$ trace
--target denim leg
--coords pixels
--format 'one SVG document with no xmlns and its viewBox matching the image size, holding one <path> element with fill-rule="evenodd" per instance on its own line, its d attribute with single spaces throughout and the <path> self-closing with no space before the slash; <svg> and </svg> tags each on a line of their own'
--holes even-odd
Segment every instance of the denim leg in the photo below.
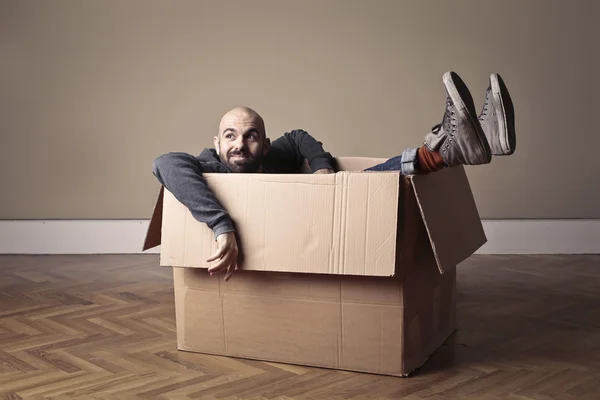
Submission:
<svg viewBox="0 0 600 400">
<path fill-rule="evenodd" d="M 407 148 L 402 154 L 402 155 L 391 158 L 385 162 L 374 166 L 365 170 L 366 171 L 400 171 L 404 175 L 411 175 L 416 173 L 417 153 L 418 148 Z"/>
</svg>

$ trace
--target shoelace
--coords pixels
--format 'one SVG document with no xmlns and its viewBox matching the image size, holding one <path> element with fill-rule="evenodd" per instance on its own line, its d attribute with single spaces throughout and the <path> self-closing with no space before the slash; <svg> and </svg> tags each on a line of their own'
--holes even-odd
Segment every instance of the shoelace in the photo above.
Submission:
<svg viewBox="0 0 600 400">
<path fill-rule="evenodd" d="M 454 104 L 449 96 L 447 96 L 446 101 L 446 105 L 444 115 L 441 123 L 434 125 L 431 129 L 431 133 L 438 134 L 443 126 L 444 130 L 444 133 L 448 135 L 447 139 L 442 146 L 441 151 L 445 153 L 453 142 L 456 131 L 456 122 L 455 111 L 451 110 Z"/>
<path fill-rule="evenodd" d="M 483 108 L 483 110 L 478 119 L 480 120 L 478 121 L 482 121 L 486 118 L 483 118 L 487 115 L 488 105 L 489 103 L 491 90 L 488 87 L 488 89 L 486 92 L 486 96 Z"/>
<path fill-rule="evenodd" d="M 456 130 L 449 127 L 457 128 L 455 122 L 456 118 L 454 116 L 455 112 L 450 110 L 453 103 L 449 96 L 446 100 L 446 105 L 443 117 L 441 123 L 435 125 L 431 128 L 431 132 L 435 134 L 439 133 L 443 125 L 445 133 L 450 133 L 450 131 L 454 132 Z"/>
<path fill-rule="evenodd" d="M 486 92 L 486 96 L 482 112 L 479 117 L 478 120 L 481 122 L 483 122 L 487 113 L 490 100 L 491 88 L 488 88 Z M 497 123 L 496 119 L 492 122 L 497 125 Z M 494 116 L 497 114 L 493 113 L 491 114 Z"/>
<path fill-rule="evenodd" d="M 445 153 L 447 151 L 454 140 L 454 136 L 456 132 L 456 122 L 455 111 L 451 110 L 454 104 L 449 96 L 447 96 L 446 103 L 446 109 L 444 115 L 443 122 L 445 131 L 448 135 L 446 142 L 443 147 L 442 151 Z"/>
</svg>

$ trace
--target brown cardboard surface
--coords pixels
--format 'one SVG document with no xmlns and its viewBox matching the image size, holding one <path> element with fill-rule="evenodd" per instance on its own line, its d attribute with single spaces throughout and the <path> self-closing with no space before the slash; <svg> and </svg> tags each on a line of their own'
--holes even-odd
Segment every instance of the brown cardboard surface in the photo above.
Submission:
<svg viewBox="0 0 600 400">
<path fill-rule="evenodd" d="M 452 268 L 442 276 L 438 271 L 437 266 L 410 182 L 406 180 L 401 196 L 402 226 L 397 242 L 413 245 L 413 251 L 402 258 L 402 266 L 395 277 L 378 277 L 258 271 L 238 271 L 229 282 L 209 276 L 205 269 L 174 268 L 178 345 L 181 350 L 229 356 L 398 376 L 405 376 L 421 366 L 456 328 L 455 309 L 455 272 Z"/>
<path fill-rule="evenodd" d="M 404 315 L 405 338 L 403 353 L 404 370 L 411 371 L 423 365 L 431 355 L 454 331 L 456 327 L 456 273 L 455 268 L 448 268 L 444 274 L 440 274 L 431 247 L 427 246 L 428 236 L 424 225 L 422 222 L 413 226 L 412 233 L 416 242 L 421 245 L 416 246 L 412 262 L 402 270 L 403 279 L 406 283 L 403 288 L 405 294 L 404 301 L 405 310 Z"/>
<path fill-rule="evenodd" d="M 174 279 L 178 346 L 179 350 L 398 376 L 405 376 L 421 366 L 456 328 L 456 264 L 468 257 L 486 241 L 464 169 L 458 167 L 427 175 L 405 177 L 396 172 L 358 172 L 386 160 L 359 158 L 340 158 L 336 163 L 344 171 L 333 174 L 319 175 L 205 174 L 208 184 L 232 216 L 239 234 L 245 264 L 228 283 L 221 276 L 209 277 L 204 260 L 216 249 L 213 233 L 203 224 L 193 219 L 189 211 L 166 190 L 160 193 L 144 247 L 157 245 L 156 232 L 161 234 L 161 265 L 173 267 Z"/>
<path fill-rule="evenodd" d="M 335 174 L 315 175 L 311 174 L 283 175 L 248 174 L 205 174 L 207 184 L 232 217 L 238 233 L 238 244 L 243 254 L 241 268 L 246 270 L 380 276 L 394 276 L 396 265 L 396 240 L 399 184 L 401 177 L 399 173 L 363 173 L 339 172 Z M 207 268 L 211 265 L 205 261 L 216 249 L 213 233 L 206 225 L 195 220 L 187 208 L 177 200 L 169 191 L 165 189 L 162 231 L 161 265 L 170 266 Z"/>
<path fill-rule="evenodd" d="M 402 197 L 416 196 L 421 217 L 425 221 L 440 273 L 462 261 L 485 243 L 486 239 L 464 169 L 460 166 L 426 175 L 403 176 L 396 172 L 343 172 L 325 175 L 302 174 L 286 175 L 242 174 L 205 174 L 208 184 L 231 214 L 239 232 L 239 245 L 242 252 L 242 268 L 249 270 L 385 276 L 393 276 L 403 259 L 408 259 L 413 247 L 409 234 L 404 236 L 402 243 L 394 240 L 407 225 L 403 220 L 414 214 L 402 212 Z M 169 193 L 162 186 L 144 245 L 144 250 L 162 243 L 161 254 L 161 265 L 206 268 L 211 265 L 205 261 L 216 249 L 213 233 L 203 224 L 195 220 L 186 208 Z M 345 170 L 360 170 L 384 161 L 384 159 L 351 157 L 336 159 L 336 163 Z M 399 189 L 413 187 L 414 194 L 408 195 Z M 163 220 L 163 212 L 169 213 Z M 293 213 L 288 210 L 300 210 Z"/>
<path fill-rule="evenodd" d="M 463 165 L 424 175 L 416 175 L 410 177 L 421 212 L 436 259 L 437 264 L 441 274 L 452 268 L 471 255 L 487 241 L 467 177 Z"/>
<path fill-rule="evenodd" d="M 161 186 L 156 204 L 152 215 L 142 251 L 144 251 L 157 246 L 161 244 L 161 229 L 163 218 L 163 196 L 165 188 Z M 377 164 L 385 162 L 387 159 L 377 158 L 355 157 L 343 157 L 339 158 L 334 158 L 334 166 L 337 171 L 362 171 Z M 299 173 L 302 174 L 311 174 L 311 169 L 306 160 Z"/>
<path fill-rule="evenodd" d="M 204 269 L 174 268 L 178 345 L 179 350 L 304 365 L 398 376 L 405 376 L 422 365 L 455 329 L 455 275 L 453 270 L 443 275 L 439 275 L 431 250 L 428 256 L 419 255 L 419 261 L 405 272 L 406 284 L 399 278 L 287 273 L 252 271 L 239 271 L 229 283 L 208 275 Z"/>
<path fill-rule="evenodd" d="M 335 275 L 293 274 L 269 272 L 241 271 L 229 283 L 209 276 L 203 269 L 174 268 L 179 348 L 183 350 L 231 356 L 394 375 L 402 375 L 402 347 L 403 299 L 401 285 L 397 279 L 377 277 L 350 277 Z"/>
</svg>

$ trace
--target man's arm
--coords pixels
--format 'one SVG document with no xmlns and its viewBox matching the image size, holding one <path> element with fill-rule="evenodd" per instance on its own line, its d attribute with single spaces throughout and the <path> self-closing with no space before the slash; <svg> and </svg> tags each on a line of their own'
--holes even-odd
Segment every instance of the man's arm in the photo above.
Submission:
<svg viewBox="0 0 600 400">
<path fill-rule="evenodd" d="M 209 228 L 213 230 L 215 238 L 224 233 L 235 231 L 229 214 L 220 203 L 208 187 L 202 172 L 220 172 L 215 168 L 210 168 L 210 163 L 203 165 L 197 158 L 190 154 L 179 152 L 171 152 L 157 157 L 153 163 L 153 173 L 162 185 L 174 195 L 176 199 L 188 208 L 196 220 L 207 224 Z"/>
<path fill-rule="evenodd" d="M 323 170 L 331 170 L 333 173 L 333 158 L 330 153 L 325 151 L 322 144 L 305 131 L 298 129 L 287 133 L 273 142 L 271 151 L 276 158 L 287 159 L 293 159 L 294 169 L 299 169 L 306 159 L 309 164 L 312 172 Z"/>
<path fill-rule="evenodd" d="M 178 152 L 172 152 L 160 156 L 153 161 L 153 173 L 162 185 L 168 190 L 183 204 L 189 209 L 195 219 L 208 225 L 213 231 L 218 244 L 216 252 L 206 262 L 218 261 L 207 271 L 212 275 L 226 270 L 225 281 L 229 280 L 237 266 L 239 251 L 232 221 L 229 215 L 208 187 L 201 172 L 227 172 L 219 162 L 202 162 L 190 154 Z"/>
</svg>

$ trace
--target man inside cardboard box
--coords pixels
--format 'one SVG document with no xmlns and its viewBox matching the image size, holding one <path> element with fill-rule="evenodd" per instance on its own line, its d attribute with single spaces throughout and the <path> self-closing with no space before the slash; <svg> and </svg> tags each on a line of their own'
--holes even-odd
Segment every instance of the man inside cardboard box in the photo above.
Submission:
<svg viewBox="0 0 600 400">
<path fill-rule="evenodd" d="M 229 280 L 237 266 L 238 248 L 234 226 L 228 213 L 207 186 L 203 173 L 296 173 L 307 160 L 313 173 L 333 173 L 332 156 L 323 149 L 322 145 L 304 130 L 292 130 L 271 143 L 266 136 L 265 125 L 259 114 L 247 107 L 237 107 L 226 113 L 221 120 L 218 134 L 214 138 L 214 149 L 205 149 L 199 156 L 178 152 L 172 152 L 160 156 L 153 162 L 153 172 L 162 185 L 189 209 L 195 219 L 208 225 L 214 233 L 217 243 L 217 250 L 207 261 L 216 263 L 208 270 L 211 275 L 225 272 L 225 280 Z M 365 171 L 399 171 L 404 175 L 429 173 L 458 165 L 479 165 L 491 162 L 492 155 L 511 155 L 516 145 L 513 104 L 505 84 L 500 76 L 495 73 L 490 76 L 484 104 L 477 119 L 472 97 L 465 83 L 454 71 L 444 73 L 443 80 L 447 95 L 445 112 L 441 123 L 436 125 L 425 137 L 423 147 L 405 149 L 402 154 L 370 168 Z"/>
</svg>

